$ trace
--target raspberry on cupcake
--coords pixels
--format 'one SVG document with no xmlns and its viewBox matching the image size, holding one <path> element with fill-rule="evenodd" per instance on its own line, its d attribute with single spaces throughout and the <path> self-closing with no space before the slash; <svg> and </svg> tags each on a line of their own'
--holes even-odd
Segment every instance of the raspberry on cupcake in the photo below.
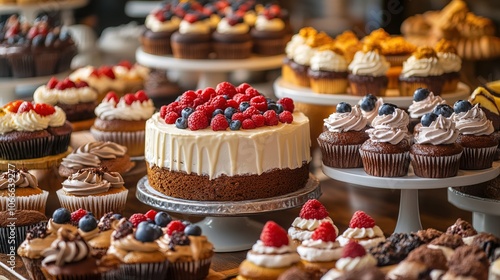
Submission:
<svg viewBox="0 0 500 280">
<path fill-rule="evenodd" d="M 343 247 L 344 246 L 349 243 L 347 242 L 354 241 L 358 243 L 365 248 L 368 249 L 375 246 L 379 243 L 384 241 L 385 237 L 383 232 L 380 227 L 376 225 L 374 219 L 363 211 L 356 211 L 353 215 L 350 221 L 349 226 L 337 239 Z"/>
<path fill-rule="evenodd" d="M 289 234 L 294 243 L 299 244 L 306 240 L 310 239 L 313 234 L 315 229 L 319 227 L 319 225 L 325 222 L 331 223 L 334 227 L 336 236 L 339 232 L 338 229 L 334 224 L 333 220 L 330 218 L 326 208 L 321 204 L 321 202 L 315 199 L 309 199 L 302 207 L 299 216 L 294 219 L 291 226 L 288 230 L 288 234 Z"/>
</svg>

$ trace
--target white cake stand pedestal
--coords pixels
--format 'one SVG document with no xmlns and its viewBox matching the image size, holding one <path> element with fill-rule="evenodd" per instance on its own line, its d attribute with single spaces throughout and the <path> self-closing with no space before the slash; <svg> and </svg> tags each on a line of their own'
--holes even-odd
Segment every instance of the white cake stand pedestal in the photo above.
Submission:
<svg viewBox="0 0 500 280">
<path fill-rule="evenodd" d="M 422 178 L 415 175 L 411 167 L 407 176 L 401 177 L 377 177 L 366 174 L 362 168 L 345 169 L 333 168 L 322 165 L 324 174 L 333 179 L 345 182 L 374 188 L 395 189 L 401 190 L 399 212 L 395 232 L 414 232 L 422 229 L 419 211 L 418 190 L 423 189 L 429 189 L 446 188 L 452 186 L 464 186 L 476 184 L 490 180 L 497 177 L 500 173 L 500 162 L 494 162 L 492 167 L 488 169 L 474 171 L 460 170 L 455 177 L 435 179 L 431 178 Z"/>
<path fill-rule="evenodd" d="M 160 56 L 146 53 L 140 47 L 136 52 L 136 58 L 137 62 L 145 66 L 159 69 L 172 70 L 176 70 L 199 73 L 199 78 L 197 88 L 202 89 L 209 87 L 214 87 L 219 83 L 228 80 L 228 74 L 233 71 L 238 70 L 259 71 L 275 69 L 281 67 L 284 55 L 268 56 L 255 56 L 245 59 L 183 59 L 175 58 L 169 55 Z"/>
<path fill-rule="evenodd" d="M 307 200 L 320 197 L 321 191 L 318 180 L 310 173 L 310 177 L 305 187 L 293 193 L 281 196 L 263 199 L 242 201 L 196 201 L 180 199 L 167 196 L 153 189 L 149 184 L 147 176 L 143 177 L 138 181 L 136 195 L 139 201 L 148 205 L 165 211 L 188 215 L 205 217 L 203 220 L 197 223 L 202 229 L 203 234 L 213 243 L 215 252 L 230 252 L 246 250 L 250 249 L 259 237 L 259 235 L 264 225 L 248 218 L 248 216 L 258 214 L 289 209 L 299 207 L 304 204 Z"/>
</svg>

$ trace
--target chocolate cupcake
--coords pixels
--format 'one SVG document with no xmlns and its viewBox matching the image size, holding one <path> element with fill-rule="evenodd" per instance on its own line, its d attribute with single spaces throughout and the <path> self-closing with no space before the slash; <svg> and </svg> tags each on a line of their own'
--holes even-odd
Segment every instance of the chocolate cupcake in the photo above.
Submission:
<svg viewBox="0 0 500 280">
<path fill-rule="evenodd" d="M 481 279 L 485 280 L 488 279 L 489 262 L 487 257 L 485 253 L 479 247 L 475 246 L 463 246 L 458 248 L 457 248 L 451 257 L 448 262 L 449 270 L 443 275 L 443 279 Z"/>
<path fill-rule="evenodd" d="M 174 57 L 188 59 L 207 59 L 211 50 L 211 38 L 210 27 L 205 20 L 207 16 L 203 14 L 197 14 L 194 13 L 186 15 L 179 25 L 179 30 L 173 33 L 170 40 L 173 54 Z"/>
<path fill-rule="evenodd" d="M 47 223 L 47 217 L 39 211 L 33 210 L 10 210 L 8 211 L 0 211 L 0 240 L 4 241 L 0 243 L 0 253 L 5 254 L 10 254 L 12 255 L 16 253 L 17 249 L 25 239 L 28 231 L 41 223 Z"/>
<path fill-rule="evenodd" d="M 434 47 L 440 63 L 444 73 L 443 74 L 444 79 L 443 92 L 454 92 L 457 88 L 460 76 L 460 72 L 462 63 L 460 56 L 458 56 L 456 49 L 450 41 L 442 39 Z"/>
<path fill-rule="evenodd" d="M 250 34 L 250 28 L 241 16 L 232 15 L 221 19 L 217 26 L 217 29 L 212 33 L 213 47 L 217 59 L 243 59 L 251 56 L 253 43 Z"/>
<path fill-rule="evenodd" d="M 439 96 L 435 96 L 432 92 L 425 88 L 417 88 L 413 94 L 413 99 L 412 103 L 408 108 L 408 113 L 410 117 L 409 130 L 410 134 L 414 132 L 414 128 L 419 122 L 420 124 L 421 119 L 424 114 L 431 113 L 437 105 L 446 103 L 446 100 L 444 100 Z"/>
<path fill-rule="evenodd" d="M 471 245 L 474 245 L 480 248 L 485 252 L 489 259 L 492 263 L 495 259 L 496 255 L 495 255 L 498 248 L 500 248 L 500 238 L 499 238 L 492 234 L 488 233 L 480 233 L 474 236 L 473 236 L 472 240 Z"/>
<path fill-rule="evenodd" d="M 283 14 L 280 7 L 277 5 L 270 5 L 263 10 L 257 17 L 254 28 L 250 32 L 252 38 L 254 43 L 253 52 L 259 55 L 269 56 L 283 54 L 285 49 L 287 31 L 285 27 L 285 23 L 283 20 Z"/>
<path fill-rule="evenodd" d="M 361 96 L 371 93 L 377 96 L 384 96 L 388 85 L 388 79 L 386 75 L 390 67 L 390 65 L 382 54 L 380 54 L 380 50 L 378 45 L 372 44 L 374 45 L 364 45 L 363 50 L 356 53 L 353 60 L 349 65 L 348 68 L 350 72 L 348 78 L 350 85 L 351 94 Z"/>
<path fill-rule="evenodd" d="M 423 244 L 423 241 L 414 233 L 394 233 L 385 240 L 386 241 L 380 243 L 376 246 L 369 249 L 369 253 L 373 255 L 377 260 L 377 266 L 386 266 L 398 263 L 405 259 L 411 251 Z"/>
<path fill-rule="evenodd" d="M 170 3 L 164 4 L 158 9 L 153 10 L 150 14 L 148 14 L 145 20 L 145 29 L 140 38 L 141 45 L 144 52 L 156 55 L 167 55 L 172 54 L 170 40 L 173 33 L 178 30 L 181 19 L 172 10 L 172 6 Z"/>
<path fill-rule="evenodd" d="M 21 244 L 17 250 L 17 254 L 21 257 L 24 265 L 30 278 L 34 280 L 45 280 L 45 277 L 42 272 L 41 268 L 43 257 L 41 253 L 44 249 L 49 248 L 52 243 L 56 238 L 56 234 L 51 234 L 47 227 L 46 223 L 41 223 L 27 231 L 26 235 L 26 239 Z"/>
</svg>

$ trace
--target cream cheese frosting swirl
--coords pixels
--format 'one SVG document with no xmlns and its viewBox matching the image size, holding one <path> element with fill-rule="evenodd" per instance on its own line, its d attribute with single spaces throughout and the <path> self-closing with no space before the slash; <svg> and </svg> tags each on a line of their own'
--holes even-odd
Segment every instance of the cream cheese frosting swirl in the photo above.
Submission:
<svg viewBox="0 0 500 280">
<path fill-rule="evenodd" d="M 390 67 L 390 63 L 386 61 L 385 57 L 376 51 L 367 51 L 369 52 L 357 51 L 352 61 L 348 67 L 352 74 L 356 75 L 365 76 L 372 76 L 377 77 L 386 75 L 386 74 Z"/>
<path fill-rule="evenodd" d="M 377 263 L 376 259 L 371 255 L 370 254 L 366 254 L 365 256 L 352 258 L 348 257 L 344 258 L 340 258 L 336 263 L 336 268 L 340 270 L 347 271 L 364 268 L 366 267 L 375 266 Z"/>
<path fill-rule="evenodd" d="M 179 33 L 184 34 L 191 34 L 195 33 L 202 34 L 208 34 L 210 31 L 210 27 L 208 23 L 204 21 L 198 21 L 191 23 L 185 20 L 182 20 L 179 25 Z"/>
<path fill-rule="evenodd" d="M 316 51 L 316 49 L 306 44 L 301 45 L 297 46 L 293 55 L 293 60 L 297 63 L 301 65 L 309 66 L 311 61 L 311 59 Z"/>
<path fill-rule="evenodd" d="M 124 156 L 127 151 L 126 147 L 115 143 L 107 141 L 107 142 L 96 141 L 85 144 L 77 148 L 74 152 L 70 154 L 66 157 L 62 159 L 62 165 L 68 168 L 79 169 L 86 167 L 97 167 L 101 164 L 101 159 L 113 159 Z"/>
<path fill-rule="evenodd" d="M 316 51 L 310 60 L 310 66 L 311 70 L 320 71 L 346 72 L 348 64 L 344 56 L 337 53 L 331 50 L 319 50 L 321 51 Z"/>
<path fill-rule="evenodd" d="M 67 104 L 75 104 L 79 103 L 92 102 L 97 99 L 98 93 L 94 89 L 90 87 L 70 88 L 63 90 L 53 89 L 49 89 L 46 85 L 42 85 L 35 90 L 33 97 L 35 102 L 40 103 L 45 103 L 49 104 L 54 105 L 58 103 Z"/>
<path fill-rule="evenodd" d="M 300 261 L 300 257 L 296 251 L 294 245 L 284 245 L 280 247 L 273 247 L 265 246 L 261 240 L 258 240 L 252 247 L 252 248 L 247 254 L 247 260 L 259 266 L 270 268 L 275 268 L 286 267 L 291 265 Z M 291 241 L 289 244 L 293 244 Z"/>
<path fill-rule="evenodd" d="M 438 76 L 444 74 L 442 66 L 437 57 L 426 57 L 418 59 L 414 56 L 410 56 L 407 61 L 403 62 L 402 73 L 401 75 L 404 77 L 409 77 L 416 76 L 421 77 L 434 76 Z"/>
<path fill-rule="evenodd" d="M 133 102 L 129 106 L 122 98 L 117 104 L 113 99 L 107 100 L 109 101 L 104 100 L 96 107 L 95 112 L 96 116 L 101 119 L 106 120 L 113 120 L 115 119 L 131 121 L 147 120 L 152 116 L 155 110 L 154 105 L 151 99 L 142 102 L 138 100 Z"/>
<path fill-rule="evenodd" d="M 311 239 L 312 235 L 314 231 L 321 223 L 326 222 L 331 223 L 335 230 L 336 236 L 340 232 L 330 217 L 325 218 L 320 220 L 316 219 L 304 219 L 300 217 L 296 217 L 292 223 L 292 226 L 288 229 L 288 233 L 290 237 L 294 240 L 298 240 L 302 241 L 304 240 Z"/>
<path fill-rule="evenodd" d="M 222 18 L 224 19 L 221 19 L 217 26 L 216 32 L 223 34 L 245 34 L 249 32 L 249 28 L 248 24 L 244 22 L 233 25 L 230 25 L 227 18 Z"/>
<path fill-rule="evenodd" d="M 371 141 L 376 142 L 381 142 L 390 143 L 394 145 L 399 143 L 404 140 L 409 141 L 408 130 L 407 126 L 409 122 L 409 117 L 407 113 L 400 109 L 396 108 L 393 114 L 380 115 L 376 116 L 372 122 L 373 128 L 366 130 L 369 136 Z"/>
<path fill-rule="evenodd" d="M 284 29 L 285 28 L 285 24 L 282 19 L 278 18 L 268 19 L 264 16 L 263 15 L 259 15 L 256 20 L 255 22 L 255 26 L 254 28 L 259 31 L 280 31 Z"/>
<path fill-rule="evenodd" d="M 57 266 L 63 266 L 64 264 L 77 262 L 89 257 L 90 253 L 90 249 L 88 245 L 78 233 L 73 232 L 69 229 L 61 228 L 57 233 L 58 237 L 51 245 L 51 247 L 43 251 L 42 254 L 45 257 L 42 262 L 43 265 L 47 265 L 53 263 Z"/>
<path fill-rule="evenodd" d="M 27 187 L 36 188 L 38 187 L 38 182 L 35 176 L 24 169 L 12 169 L 6 172 L 5 172 L 0 175 L 0 189 L 6 189 L 12 184 L 14 184 L 15 188 L 23 188 Z"/>
<path fill-rule="evenodd" d="M 442 69 L 444 73 L 449 73 L 458 72 L 462 69 L 461 68 L 462 61 L 459 55 L 449 52 L 437 52 L 438 59 Z"/>
<path fill-rule="evenodd" d="M 456 122 L 456 127 L 461 134 L 470 135 L 489 135 L 494 132 L 494 128 L 491 121 L 487 119 L 485 113 L 480 109 L 477 104 L 472 108 L 466 112 L 462 112 L 458 114 L 454 114 L 450 117 Z"/>
<path fill-rule="evenodd" d="M 375 103 L 375 104 L 374 108 L 370 111 L 366 111 L 362 109 L 361 108 L 361 112 L 363 115 L 367 120 L 369 125 L 372 125 L 372 122 L 375 117 L 378 116 L 378 111 L 380 107 L 384 104 L 383 98 L 381 97 L 379 97 Z M 358 102 L 358 105 L 361 105 L 362 99 Z"/>
<path fill-rule="evenodd" d="M 49 116 L 50 117 L 49 126 L 55 127 L 59 127 L 63 125 L 66 121 L 66 115 L 64 111 L 59 107 L 58 106 L 54 106 L 55 111 L 56 112 Z"/>
<path fill-rule="evenodd" d="M 333 132 L 356 131 L 360 131 L 367 126 L 368 122 L 364 117 L 359 106 L 355 105 L 350 112 L 340 113 L 334 113 L 330 115 L 327 119 L 324 119 L 324 124 L 329 131 Z"/>
<path fill-rule="evenodd" d="M 420 101 L 413 101 L 411 105 L 408 108 L 409 116 L 412 118 L 419 118 L 423 116 L 424 114 L 432 112 L 434 108 L 438 105 L 447 103 L 445 99 L 444 101 L 440 96 L 435 96 L 431 91 L 428 96 L 424 99 Z"/>
<path fill-rule="evenodd" d="M 328 262 L 332 261 L 337 260 L 341 257 L 342 253 L 342 249 L 337 241 L 333 242 L 329 241 L 326 242 L 322 240 L 316 240 L 308 239 L 310 240 L 305 240 L 297 247 L 297 251 L 301 258 L 307 261 L 312 262 Z"/>
<path fill-rule="evenodd" d="M 2 116 L 0 116 L 0 134 L 4 134 L 14 130 L 15 128 L 15 126 L 13 120 L 13 114 L 9 112 Z"/>
<path fill-rule="evenodd" d="M 154 11 L 146 17 L 145 22 L 145 27 L 149 29 L 154 32 L 169 31 L 174 31 L 178 29 L 181 21 L 182 20 L 178 17 L 174 16 L 169 20 L 161 21 L 157 19 L 154 15 Z"/>
<path fill-rule="evenodd" d="M 48 127 L 51 120 L 50 116 L 42 116 L 38 114 L 33 110 L 26 112 L 13 114 L 13 119 L 14 129 L 18 131 L 37 131 L 46 129 Z"/>
<path fill-rule="evenodd" d="M 439 115 L 436 120 L 431 123 L 428 127 L 422 126 L 419 127 L 415 136 L 414 142 L 417 144 L 430 144 L 434 145 L 449 144 L 454 144 L 460 132 L 455 128 L 455 122 L 451 118 L 447 118 L 441 115 Z"/>
<path fill-rule="evenodd" d="M 120 174 L 116 172 L 107 172 L 102 169 L 92 168 L 84 168 L 73 174 L 66 179 L 62 184 L 62 189 L 66 192 L 75 195 L 90 195 L 102 193 L 107 192 L 111 188 L 118 188 L 123 187 L 124 181 Z"/>
</svg>

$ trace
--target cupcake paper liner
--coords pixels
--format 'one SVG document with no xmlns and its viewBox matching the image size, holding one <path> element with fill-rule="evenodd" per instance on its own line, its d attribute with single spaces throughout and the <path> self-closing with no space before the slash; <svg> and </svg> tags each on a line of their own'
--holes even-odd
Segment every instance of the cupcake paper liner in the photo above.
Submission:
<svg viewBox="0 0 500 280">
<path fill-rule="evenodd" d="M 91 127 L 90 131 L 94 138 L 98 141 L 110 141 L 127 147 L 127 153 L 131 156 L 139 156 L 144 155 L 145 135 L 145 131 L 127 132 L 119 132 L 101 131 Z"/>
<path fill-rule="evenodd" d="M 0 243 L 0 253 L 5 254 L 11 254 L 11 245 L 14 249 L 14 254 L 17 254 L 17 249 L 25 239 L 27 231 L 39 224 L 37 223 L 29 225 L 21 226 L 15 226 L 13 231 L 11 231 L 11 227 L 0 227 L 0 240 L 3 240 Z M 12 244 L 12 240 L 14 240 Z"/>
<path fill-rule="evenodd" d="M 168 55 L 172 54 L 172 50 L 169 37 L 153 39 L 154 38 L 146 38 L 142 35 L 140 38 L 141 45 L 144 52 L 155 55 Z"/>
<path fill-rule="evenodd" d="M 460 169 L 467 170 L 475 170 L 491 168 L 496 156 L 496 152 L 497 146 L 492 146 L 494 147 L 477 148 L 463 147 L 463 154 L 460 160 Z"/>
<path fill-rule="evenodd" d="M 430 178 L 442 178 L 453 177 L 457 175 L 459 167 L 460 160 L 462 153 L 457 154 L 449 156 L 442 156 L 438 157 L 410 154 L 411 160 L 411 164 L 413 168 L 415 175 L 419 177 Z"/>
<path fill-rule="evenodd" d="M 43 258 L 32 259 L 26 257 L 22 257 L 22 260 L 29 276 L 31 280 L 44 280 L 46 279 L 41 269 L 42 263 Z"/>
<path fill-rule="evenodd" d="M 360 150 L 360 154 L 363 162 L 363 167 L 365 172 L 370 175 L 380 177 L 402 177 L 407 175 L 410 162 L 410 157 L 408 152 L 393 154 L 382 154 L 369 152 Z"/>
<path fill-rule="evenodd" d="M 46 137 L 42 138 L 30 139 L 23 141 L 10 142 L 4 141 L 0 141 L 0 158 L 7 160 L 12 160 L 27 159 L 38 158 L 50 155 L 52 150 L 53 142 L 54 141 L 53 137 Z"/>
<path fill-rule="evenodd" d="M 19 78 L 34 77 L 35 75 L 35 71 L 33 55 L 30 53 L 31 54 L 21 55 L 17 55 L 13 57 L 12 56 L 8 58 L 11 66 L 12 74 L 14 78 Z"/>
<path fill-rule="evenodd" d="M 359 152 L 359 148 L 362 144 L 356 145 L 332 145 L 328 143 L 322 142 L 318 140 L 318 143 L 322 153 L 322 160 L 324 165 L 335 168 L 358 168 L 364 166 Z"/>
<path fill-rule="evenodd" d="M 46 76 L 54 74 L 56 72 L 57 64 L 58 63 L 60 54 L 57 52 L 45 52 L 41 53 L 37 53 L 34 57 L 35 75 L 38 76 Z"/>
<path fill-rule="evenodd" d="M 251 56 L 252 46 L 252 41 L 236 43 L 219 43 L 215 42 L 213 45 L 214 51 L 217 59 L 242 59 L 247 58 Z"/>
<path fill-rule="evenodd" d="M 62 275 L 53 275 L 49 274 L 42 266 L 42 271 L 44 275 L 46 280 L 92 280 L 101 279 L 101 275 L 94 272 L 88 274 L 78 275 L 68 275 L 70 274 Z"/>
<path fill-rule="evenodd" d="M 93 213 L 95 217 L 100 217 L 109 212 L 122 213 L 125 208 L 128 190 L 121 191 L 121 192 L 112 194 L 95 196 L 76 196 L 66 195 L 62 189 L 59 189 L 56 193 L 61 204 L 61 207 L 67 208 L 71 213 L 81 208 L 85 209 Z"/>
<path fill-rule="evenodd" d="M 115 279 L 125 280 L 146 279 L 153 279 L 158 280 L 163 279 L 167 279 L 167 271 L 169 267 L 169 263 L 165 261 L 165 262 L 146 263 L 126 264 L 120 264 L 118 270 L 115 274 Z"/>
<path fill-rule="evenodd" d="M 69 134 L 57 136 L 54 136 L 54 141 L 52 153 L 54 155 L 66 152 L 70 143 L 71 137 L 71 133 L 69 133 Z"/>
<path fill-rule="evenodd" d="M 15 196 L 16 206 L 16 210 L 35 210 L 45 214 L 45 209 L 48 196 L 50 192 L 43 190 L 41 194 L 35 194 L 27 196 Z M 0 211 L 7 211 L 8 207 L 9 197 L 0 197 Z"/>
<path fill-rule="evenodd" d="M 5 57 L 0 57 L 0 77 L 9 77 L 12 75 L 11 71 L 11 67 L 9 62 L 8 61 Z"/>
<path fill-rule="evenodd" d="M 385 55 L 386 60 L 390 63 L 391 67 L 398 66 L 402 66 L 404 61 L 406 61 L 411 55 L 412 54 L 407 54 L 405 55 Z"/>
<path fill-rule="evenodd" d="M 205 279 L 209 272 L 212 257 L 196 261 L 186 262 L 173 262 L 169 263 L 169 268 L 167 274 L 167 279 L 182 280 L 198 280 Z"/>
<path fill-rule="evenodd" d="M 346 93 L 348 85 L 348 80 L 346 79 L 316 79 L 310 78 L 310 86 L 313 91 L 318 93 L 329 94 L 339 94 Z"/>
<path fill-rule="evenodd" d="M 285 44 L 286 46 L 285 40 L 282 36 L 278 38 L 270 39 L 258 39 L 254 38 L 253 43 L 254 41 L 253 52 L 259 55 L 270 56 L 283 54 L 285 50 Z"/>
<path fill-rule="evenodd" d="M 174 57 L 178 58 L 191 59 L 204 59 L 208 58 L 209 54 L 211 51 L 211 42 L 202 43 L 188 44 L 183 44 L 175 42 L 171 42 L 172 52 Z"/>
<path fill-rule="evenodd" d="M 66 49 L 62 51 L 60 55 L 59 60 L 57 63 L 56 72 L 59 73 L 67 71 L 71 69 L 71 63 L 73 59 L 77 54 L 78 53 L 77 48 L 78 47 L 74 46 Z"/>
<path fill-rule="evenodd" d="M 376 84 L 363 82 L 364 83 L 354 82 L 350 81 L 349 85 L 350 85 L 351 94 L 357 96 L 364 96 L 369 93 L 374 94 L 377 96 L 385 96 L 386 94 L 387 86 L 377 86 Z"/>
</svg>

